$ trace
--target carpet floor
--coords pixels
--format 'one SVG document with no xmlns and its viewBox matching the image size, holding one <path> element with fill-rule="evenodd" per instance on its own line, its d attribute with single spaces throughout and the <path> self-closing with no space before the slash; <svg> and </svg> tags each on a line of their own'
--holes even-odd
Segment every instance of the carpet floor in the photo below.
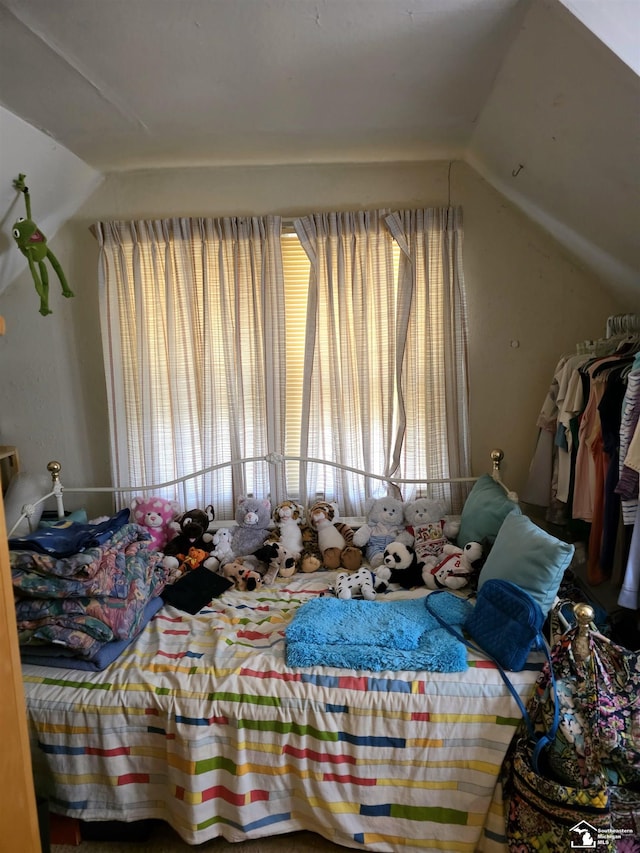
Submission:
<svg viewBox="0 0 640 853">
<path fill-rule="evenodd" d="M 345 853 L 347 848 L 335 844 L 311 832 L 301 832 L 249 841 L 234 843 L 219 838 L 194 847 L 187 844 L 168 826 L 159 826 L 152 831 L 148 840 L 123 842 L 113 841 L 83 840 L 79 845 L 51 844 L 51 853 L 127 853 L 194 853 L 194 851 L 206 851 L 206 853 L 284 853 Z"/>
</svg>

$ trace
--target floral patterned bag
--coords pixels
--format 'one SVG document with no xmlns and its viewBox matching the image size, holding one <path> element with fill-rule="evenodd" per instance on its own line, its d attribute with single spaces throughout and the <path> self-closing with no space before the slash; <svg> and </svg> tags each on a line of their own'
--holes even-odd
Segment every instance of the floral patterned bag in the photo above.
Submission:
<svg viewBox="0 0 640 853">
<path fill-rule="evenodd" d="M 508 805 L 507 834 L 511 853 L 560 853 L 574 849 L 640 853 L 640 655 L 620 647 L 596 632 L 588 629 L 583 619 L 582 624 L 566 632 L 553 647 L 550 659 L 541 672 L 528 707 L 529 720 L 522 726 L 505 766 L 507 777 L 505 784 Z M 558 717 L 558 729 L 537 767 L 529 731 L 548 731 L 555 712 Z"/>
<path fill-rule="evenodd" d="M 571 785 L 587 786 L 600 783 L 604 779 L 610 784 L 640 786 L 640 654 L 623 648 L 594 631 L 587 631 L 584 640 L 587 644 L 584 654 L 575 655 L 575 642 L 580 628 L 576 627 L 565 633 L 551 651 L 559 709 L 559 725 L 554 742 L 546 749 L 549 768 L 557 779 Z M 540 675 L 529 710 L 530 715 L 538 714 L 542 726 L 548 725 L 552 708 L 548 667 Z"/>
<path fill-rule="evenodd" d="M 567 853 L 582 842 L 582 847 L 603 853 L 613 853 L 616 849 L 611 833 L 612 823 L 609 792 L 606 785 L 594 785 L 586 788 L 564 785 L 533 769 L 531 748 L 525 737 L 518 740 L 511 761 L 510 776 L 506 790 L 508 806 L 507 819 L 507 839 L 511 853 Z M 589 847 L 586 839 L 577 834 L 582 825 L 593 840 Z"/>
</svg>

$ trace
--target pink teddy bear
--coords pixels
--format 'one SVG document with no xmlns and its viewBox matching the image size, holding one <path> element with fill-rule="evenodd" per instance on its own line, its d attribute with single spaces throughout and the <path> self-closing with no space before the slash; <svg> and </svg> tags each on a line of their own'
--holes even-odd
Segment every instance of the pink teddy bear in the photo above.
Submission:
<svg viewBox="0 0 640 853">
<path fill-rule="evenodd" d="M 131 503 L 131 520 L 146 529 L 151 535 L 150 548 L 159 551 L 163 551 L 168 542 L 175 537 L 180 528 L 175 520 L 181 513 L 179 504 L 175 501 L 171 501 L 158 497 L 147 498 L 135 497 Z"/>
</svg>

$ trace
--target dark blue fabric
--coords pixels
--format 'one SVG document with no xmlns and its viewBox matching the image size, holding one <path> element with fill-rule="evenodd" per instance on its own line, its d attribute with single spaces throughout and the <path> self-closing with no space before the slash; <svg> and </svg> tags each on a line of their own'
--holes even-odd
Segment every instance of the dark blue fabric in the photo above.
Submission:
<svg viewBox="0 0 640 853">
<path fill-rule="evenodd" d="M 130 510 L 126 508 L 104 521 L 96 524 L 85 524 L 63 520 L 51 526 L 38 529 L 24 537 L 9 539 L 9 550 L 30 550 L 60 558 L 67 557 L 83 551 L 87 548 L 99 546 L 103 544 L 117 531 L 129 521 Z"/>
</svg>

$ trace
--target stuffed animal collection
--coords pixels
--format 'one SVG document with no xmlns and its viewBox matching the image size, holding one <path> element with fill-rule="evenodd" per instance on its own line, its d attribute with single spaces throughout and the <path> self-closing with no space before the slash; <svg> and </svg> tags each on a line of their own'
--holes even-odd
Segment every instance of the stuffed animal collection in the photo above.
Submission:
<svg viewBox="0 0 640 853">
<path fill-rule="evenodd" d="M 375 569 L 382 564 L 384 552 L 387 545 L 401 537 L 405 530 L 405 523 L 404 506 L 402 501 L 392 497 L 386 497 L 368 501 L 367 518 L 367 523 L 354 532 L 353 544 L 360 548 L 364 548 L 365 557 L 371 567 Z"/>
<path fill-rule="evenodd" d="M 283 501 L 271 510 L 271 501 L 242 496 L 237 502 L 234 527 L 214 530 L 214 507 L 191 510 L 179 517 L 177 503 L 155 499 L 145 502 L 137 497 L 132 503 L 133 518 L 149 529 L 165 555 L 165 565 L 177 576 L 201 565 L 230 579 L 238 589 L 253 590 L 264 584 L 272 584 L 278 577 L 289 578 L 297 571 L 312 572 L 321 568 L 339 571 L 334 588 L 339 599 L 347 599 L 356 596 L 371 599 L 394 583 L 408 589 L 423 585 L 430 589 L 445 588 L 457 589 L 467 584 L 474 574 L 474 563 L 483 555 L 479 543 L 471 543 L 463 550 L 451 545 L 447 537 L 457 535 L 457 525 L 445 519 L 443 502 L 421 498 L 405 506 L 401 500 L 389 497 L 373 500 L 369 505 L 366 524 L 356 531 L 340 520 L 336 504 L 323 500 L 316 501 L 309 510 L 306 523 L 302 507 L 294 501 Z M 362 566 L 364 549 L 368 567 Z"/>
<path fill-rule="evenodd" d="M 145 498 L 141 497 L 134 497 L 131 502 L 131 521 L 145 528 L 151 536 L 151 548 L 163 553 L 168 542 L 176 536 L 180 529 L 177 520 L 180 514 L 180 508 L 177 502 L 158 497 Z"/>
</svg>

